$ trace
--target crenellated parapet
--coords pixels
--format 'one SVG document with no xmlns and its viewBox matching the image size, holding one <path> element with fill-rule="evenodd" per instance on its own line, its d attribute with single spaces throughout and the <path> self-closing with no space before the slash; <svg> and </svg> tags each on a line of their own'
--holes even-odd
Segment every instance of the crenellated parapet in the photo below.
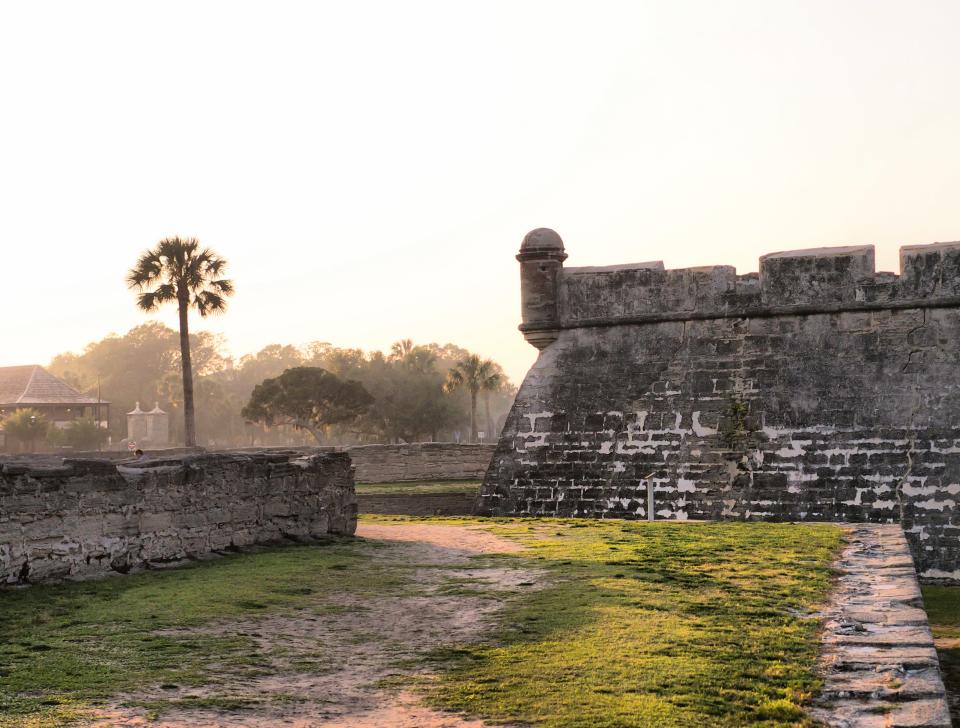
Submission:
<svg viewBox="0 0 960 728">
<path fill-rule="evenodd" d="M 900 249 L 901 273 L 876 272 L 874 245 L 818 248 L 770 253 L 759 258 L 759 273 L 738 274 L 734 267 L 724 265 L 665 270 L 662 261 L 600 267 L 563 267 L 566 254 L 560 236 L 548 229 L 537 229 L 528 235 L 520 252 L 523 324 L 519 327 L 529 341 L 540 349 L 555 340 L 561 329 L 649 322 L 734 317 L 756 317 L 841 311 L 960 306 L 960 242 L 905 246 Z"/>
</svg>

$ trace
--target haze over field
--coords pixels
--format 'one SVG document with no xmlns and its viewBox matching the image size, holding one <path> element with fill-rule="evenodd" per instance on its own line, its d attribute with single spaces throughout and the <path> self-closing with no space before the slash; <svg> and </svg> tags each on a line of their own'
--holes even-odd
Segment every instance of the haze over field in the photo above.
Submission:
<svg viewBox="0 0 960 728">
<path fill-rule="evenodd" d="M 520 335 L 516 251 L 526 230 L 545 225 L 561 232 L 574 265 L 621 263 L 663 258 L 669 268 L 720 263 L 754 271 L 759 254 L 788 248 L 874 242 L 880 269 L 896 270 L 898 245 L 960 238 L 960 93 L 960 4 L 949 2 L 851 2 L 345 3 L 7 3 L 0 8 L 0 95 L 0 251 L 4 340 L 0 365 L 46 363 L 53 355 L 143 323 L 123 276 L 140 251 L 167 235 L 193 235 L 228 258 L 237 293 L 226 316 L 193 326 L 224 334 L 237 356 L 274 342 L 330 341 L 338 346 L 386 349 L 399 338 L 454 343 L 497 359 L 517 383 L 536 354 Z M 156 318 L 175 326 L 173 308 Z"/>
</svg>

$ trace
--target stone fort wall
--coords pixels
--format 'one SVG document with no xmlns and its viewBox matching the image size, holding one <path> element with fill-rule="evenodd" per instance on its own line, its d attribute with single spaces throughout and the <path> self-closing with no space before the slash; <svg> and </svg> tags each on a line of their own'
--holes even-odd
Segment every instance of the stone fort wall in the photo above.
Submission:
<svg viewBox="0 0 960 728">
<path fill-rule="evenodd" d="M 660 262 L 602 268 L 563 268 L 564 246 L 553 231 L 537 230 L 528 236 L 520 253 L 524 335 L 542 352 L 523 382 L 482 487 L 478 507 L 485 513 L 642 518 L 669 519 L 740 519 L 902 522 L 922 578 L 960 581 L 960 266 L 960 242 L 901 248 L 901 274 L 875 272 L 873 246 L 775 253 L 761 258 L 759 274 L 738 275 L 730 266 L 665 271 Z"/>
<path fill-rule="evenodd" d="M 356 527 L 356 503 L 350 457 L 343 453 L 314 454 L 304 457 L 288 453 L 254 452 L 241 454 L 194 454 L 119 464 L 106 460 L 0 460 L 0 584 L 32 582 L 139 568 L 203 556 L 210 552 L 281 540 L 320 537 L 330 534 L 353 534 Z"/>
</svg>

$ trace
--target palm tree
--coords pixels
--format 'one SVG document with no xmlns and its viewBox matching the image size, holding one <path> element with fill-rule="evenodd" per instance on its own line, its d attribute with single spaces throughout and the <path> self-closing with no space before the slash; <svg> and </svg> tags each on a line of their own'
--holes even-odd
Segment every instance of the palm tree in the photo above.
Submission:
<svg viewBox="0 0 960 728">
<path fill-rule="evenodd" d="M 406 338 L 408 339 L 402 339 L 392 344 L 390 357 L 397 360 L 403 360 L 416 349 L 415 345 L 412 339 Z"/>
<path fill-rule="evenodd" d="M 391 354 L 387 359 L 402 363 L 422 374 L 432 372 L 437 359 L 436 354 L 427 347 L 415 345 L 412 339 L 406 338 L 393 343 L 391 347 Z"/>
<path fill-rule="evenodd" d="M 492 438 L 494 437 L 494 425 L 491 417 L 490 406 L 490 393 L 497 390 L 503 382 L 503 371 L 494 361 L 487 359 L 481 364 L 481 390 L 484 395 L 484 401 L 487 431 L 487 435 Z"/>
<path fill-rule="evenodd" d="M 139 291 L 137 306 L 145 312 L 152 312 L 165 303 L 174 302 L 178 305 L 185 430 L 185 446 L 196 447 L 193 381 L 190 348 L 188 314 L 191 308 L 196 309 L 201 317 L 226 310 L 226 298 L 234 293 L 232 281 L 220 277 L 226 269 L 226 261 L 208 248 L 201 248 L 196 238 L 173 237 L 161 240 L 155 247 L 144 252 L 127 275 L 128 286 Z"/>
<path fill-rule="evenodd" d="M 444 385 L 444 391 L 450 393 L 462 387 L 469 391 L 471 404 L 470 412 L 471 428 L 470 442 L 475 442 L 477 438 L 476 413 L 477 397 L 481 391 L 487 392 L 499 386 L 501 378 L 495 363 L 490 360 L 482 360 L 477 354 L 470 354 L 455 364 L 448 372 L 446 381 Z"/>
</svg>

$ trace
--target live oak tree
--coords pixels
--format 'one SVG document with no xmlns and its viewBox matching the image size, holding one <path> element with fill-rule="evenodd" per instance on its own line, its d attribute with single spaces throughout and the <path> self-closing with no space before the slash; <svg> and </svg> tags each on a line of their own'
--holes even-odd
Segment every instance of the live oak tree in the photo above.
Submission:
<svg viewBox="0 0 960 728">
<path fill-rule="evenodd" d="M 398 355 L 393 353 L 387 358 L 378 352 L 368 355 L 365 368 L 358 376 L 376 400 L 360 424 L 363 431 L 373 435 L 384 442 L 414 442 L 428 439 L 435 440 L 439 434 L 457 423 L 461 411 L 450 397 L 445 396 L 443 390 L 445 374 L 436 368 L 436 355 L 425 347 L 415 346 Z"/>
<path fill-rule="evenodd" d="M 332 425 L 345 425 L 357 421 L 373 405 L 374 399 L 360 383 L 354 380 L 344 380 L 320 367 L 294 367 L 287 370 L 277 377 L 264 380 L 254 388 L 249 401 L 242 411 L 242 416 L 249 421 L 271 426 L 278 425 L 289 425 L 309 431 L 318 442 L 322 442 L 325 428 Z"/>
<path fill-rule="evenodd" d="M 128 286 L 139 291 L 137 306 L 144 311 L 150 313 L 165 303 L 176 303 L 179 315 L 179 325 L 184 416 L 184 440 L 187 447 L 196 446 L 193 380 L 189 328 L 189 310 L 194 309 L 203 317 L 224 311 L 227 305 L 226 300 L 234 291 L 232 281 L 222 277 L 227 265 L 225 260 L 208 248 L 201 248 L 197 238 L 164 238 L 154 247 L 144 252 L 127 275 Z"/>
</svg>

